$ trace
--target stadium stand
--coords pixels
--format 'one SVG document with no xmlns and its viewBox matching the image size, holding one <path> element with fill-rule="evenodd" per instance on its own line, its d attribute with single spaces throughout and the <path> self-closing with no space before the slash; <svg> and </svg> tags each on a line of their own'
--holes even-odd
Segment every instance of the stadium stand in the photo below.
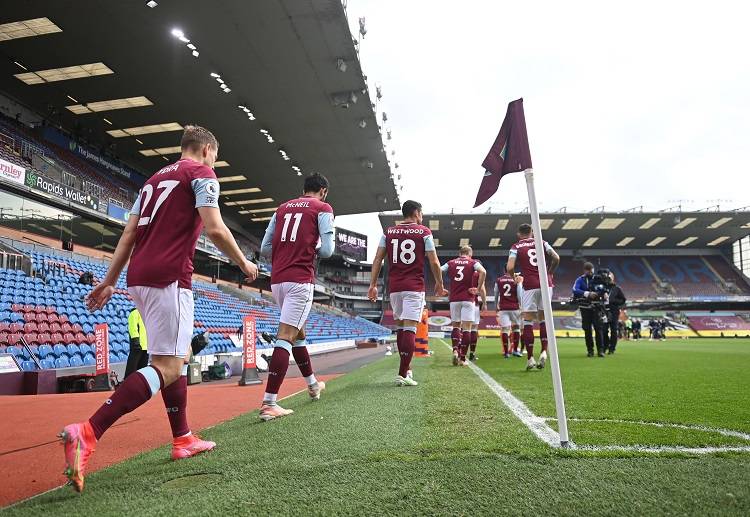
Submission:
<svg viewBox="0 0 750 517">
<path fill-rule="evenodd" d="M 112 200 L 120 206 L 127 207 L 132 203 L 137 187 L 133 184 L 115 177 L 111 174 L 99 170 L 85 161 L 76 156 L 68 150 L 58 146 L 39 137 L 31 130 L 24 125 L 0 115 L 0 157 L 15 164 L 28 168 L 32 167 L 34 154 L 49 158 L 55 162 L 68 173 L 68 184 L 73 187 L 85 192 L 99 196 L 104 201 Z M 64 178 L 52 178 L 62 182 Z M 41 175 L 45 175 L 44 171 L 38 171 Z"/>
<path fill-rule="evenodd" d="M 107 268 L 106 262 L 63 254 L 53 249 L 15 243 L 16 248 L 24 250 L 33 262 L 33 277 L 20 270 L 0 269 L 0 351 L 15 355 L 24 370 L 32 370 L 36 367 L 29 354 L 19 343 L 22 336 L 40 360 L 42 368 L 61 368 L 94 364 L 93 342 L 95 325 L 102 322 L 109 325 L 110 347 L 110 363 L 126 362 L 129 349 L 127 317 L 133 306 L 126 289 L 125 272 L 119 279 L 112 300 L 104 309 L 89 313 L 83 300 L 93 287 L 79 283 L 80 274 L 91 271 L 96 279 L 103 278 Z M 204 355 L 227 352 L 240 352 L 230 337 L 236 336 L 244 315 L 256 316 L 258 335 L 257 348 L 269 347 L 260 337 L 260 332 L 275 333 L 280 313 L 274 304 L 259 296 L 248 299 L 242 299 L 222 291 L 216 285 L 196 280 L 193 286 L 195 297 L 195 332 L 209 331 L 209 345 L 200 353 Z M 389 330 L 359 317 L 352 317 L 338 311 L 327 310 L 315 305 L 306 328 L 310 344 L 341 340 L 364 339 L 391 334 Z"/>
</svg>

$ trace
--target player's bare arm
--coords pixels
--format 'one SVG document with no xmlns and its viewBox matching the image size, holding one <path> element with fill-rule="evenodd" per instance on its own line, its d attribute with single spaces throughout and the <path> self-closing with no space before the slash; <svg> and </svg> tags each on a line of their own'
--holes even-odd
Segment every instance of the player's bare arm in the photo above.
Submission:
<svg viewBox="0 0 750 517">
<path fill-rule="evenodd" d="M 549 273 L 554 273 L 560 262 L 560 258 L 556 251 L 550 247 L 547 251 L 548 260 L 547 265 L 547 269 Z"/>
<path fill-rule="evenodd" d="M 448 291 L 444 288 L 442 272 L 436 251 L 427 251 L 426 254 L 431 271 L 436 284 L 435 289 L 435 295 L 440 297 L 448 295 Z"/>
<path fill-rule="evenodd" d="M 476 270 L 479 274 L 477 286 L 478 287 L 469 289 L 469 292 L 474 295 L 481 294 L 481 287 L 483 287 L 486 279 L 486 269 L 479 263 Z M 486 288 L 485 290 L 485 297 L 486 295 Z"/>
<path fill-rule="evenodd" d="M 257 278 L 258 272 L 257 266 L 251 262 L 247 260 L 237 244 L 232 234 L 223 221 L 221 214 L 219 209 L 214 207 L 199 207 L 198 211 L 205 227 L 206 234 L 217 247 L 221 251 L 231 260 L 238 265 L 251 282 Z"/>
<path fill-rule="evenodd" d="M 92 311 L 102 308 L 109 300 L 113 294 L 116 283 L 123 269 L 127 263 L 132 253 L 135 244 L 136 236 L 136 230 L 139 218 L 139 214 L 131 214 L 114 252 L 110 266 L 105 277 L 92 291 L 87 297 L 86 301 L 88 309 Z"/>
<path fill-rule="evenodd" d="M 514 273 L 516 258 L 514 255 L 510 255 L 508 259 L 506 265 L 506 270 L 508 274 L 513 275 Z"/>
<path fill-rule="evenodd" d="M 485 310 L 485 312 L 488 308 L 487 295 L 487 291 L 486 286 L 482 282 L 481 286 L 479 294 L 480 294 L 481 306 L 481 310 Z"/>
<path fill-rule="evenodd" d="M 386 254 L 386 247 L 379 247 L 377 251 L 372 265 L 370 286 L 368 292 L 368 299 L 373 302 L 378 300 L 378 296 L 377 282 L 383 262 Z"/>
</svg>

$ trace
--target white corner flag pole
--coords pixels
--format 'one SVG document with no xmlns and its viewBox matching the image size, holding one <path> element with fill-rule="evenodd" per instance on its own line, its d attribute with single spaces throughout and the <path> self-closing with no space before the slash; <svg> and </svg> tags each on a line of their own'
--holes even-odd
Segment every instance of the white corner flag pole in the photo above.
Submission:
<svg viewBox="0 0 750 517">
<path fill-rule="evenodd" d="M 543 239 L 535 194 L 533 169 L 528 169 L 524 172 L 526 180 L 530 211 L 537 258 L 544 315 L 548 341 L 549 357 L 550 361 L 556 410 L 561 446 L 566 448 L 570 446 L 567 425 L 567 421 L 559 362 L 551 302 L 545 252 L 543 244 Z"/>
</svg>

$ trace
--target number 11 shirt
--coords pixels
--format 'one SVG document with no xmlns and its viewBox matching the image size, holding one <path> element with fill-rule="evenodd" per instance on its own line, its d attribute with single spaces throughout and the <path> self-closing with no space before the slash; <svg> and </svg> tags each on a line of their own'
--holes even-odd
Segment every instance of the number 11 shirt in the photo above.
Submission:
<svg viewBox="0 0 750 517">
<path fill-rule="evenodd" d="M 283 203 L 278 207 L 267 229 L 272 231 L 272 261 L 271 284 L 277 284 L 285 282 L 304 283 L 315 283 L 315 273 L 316 248 L 321 234 L 333 232 L 333 211 L 331 205 L 316 198 L 303 196 Z"/>
<path fill-rule="evenodd" d="M 406 291 L 419 292 L 425 292 L 424 261 L 426 252 L 435 251 L 435 247 L 430 228 L 414 223 L 401 223 L 387 228 L 378 246 L 386 248 L 389 271 L 389 292 L 393 293 Z"/>
<path fill-rule="evenodd" d="M 219 185 L 214 172 L 210 167 L 190 159 L 182 159 L 163 168 L 146 181 L 129 214 L 139 216 L 135 244 L 127 272 L 127 286 L 144 286 L 164 288 L 176 281 L 180 288 L 190 289 L 193 270 L 193 259 L 197 240 L 204 225 L 197 210 L 201 207 L 218 207 Z"/>
</svg>

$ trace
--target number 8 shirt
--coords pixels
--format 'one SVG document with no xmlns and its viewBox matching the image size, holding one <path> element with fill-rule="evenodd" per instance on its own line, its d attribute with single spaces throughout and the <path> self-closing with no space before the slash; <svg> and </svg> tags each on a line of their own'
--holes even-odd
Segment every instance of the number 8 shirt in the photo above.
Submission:
<svg viewBox="0 0 750 517">
<path fill-rule="evenodd" d="M 521 271 L 523 278 L 523 290 L 527 291 L 540 288 L 540 284 L 538 264 L 538 259 L 535 246 L 534 237 L 522 239 L 511 246 L 510 253 L 510 257 L 516 257 L 516 262 Z M 543 247 L 546 253 L 553 249 L 546 241 L 543 241 Z M 552 286 L 551 275 L 548 279 L 550 288 Z"/>
<path fill-rule="evenodd" d="M 414 223 L 401 223 L 394 226 L 388 227 L 381 240 L 379 247 L 386 247 L 389 271 L 389 292 L 394 293 L 407 291 L 414 292 L 425 292 L 424 261 L 426 252 L 435 251 L 435 246 L 430 229 L 422 225 Z"/>
</svg>

